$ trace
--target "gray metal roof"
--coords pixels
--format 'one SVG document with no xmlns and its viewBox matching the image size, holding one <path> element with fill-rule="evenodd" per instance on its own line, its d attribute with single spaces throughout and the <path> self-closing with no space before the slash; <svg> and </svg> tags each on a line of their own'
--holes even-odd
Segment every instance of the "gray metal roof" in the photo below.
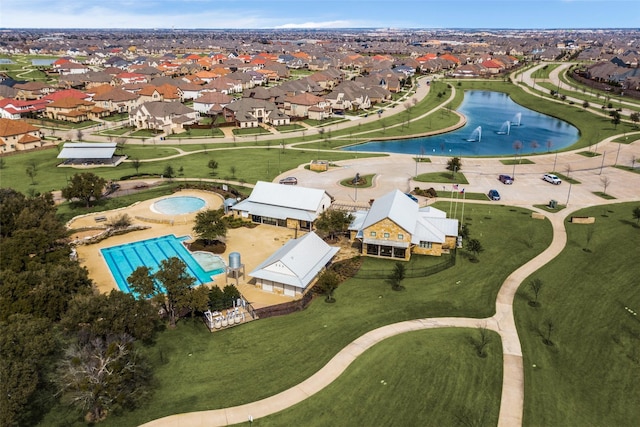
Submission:
<svg viewBox="0 0 640 427">
<path fill-rule="evenodd" d="M 311 232 L 299 238 L 290 240 L 253 270 L 249 275 L 253 277 L 285 284 L 305 289 L 309 284 L 340 249 L 330 246 L 314 233 Z"/>
<path fill-rule="evenodd" d="M 278 206 L 274 205 L 269 205 L 253 202 L 248 199 L 246 199 L 232 206 L 232 210 L 245 211 L 251 215 L 255 215 L 263 217 L 274 218 L 284 220 L 289 218 L 299 220 L 314 222 L 318 216 L 314 212 L 310 212 L 303 210 Z"/>
<path fill-rule="evenodd" d="M 116 149 L 116 143 L 65 143 L 62 150 L 58 155 L 57 158 L 64 159 L 108 159 L 112 158 Z"/>
<path fill-rule="evenodd" d="M 253 202 L 270 205 L 274 205 L 316 212 L 320 207 L 322 201 L 326 194 L 324 190 L 312 188 L 289 185 L 285 185 L 261 181 L 258 181 L 248 199 Z M 325 205 L 325 209 L 329 207 Z"/>
</svg>

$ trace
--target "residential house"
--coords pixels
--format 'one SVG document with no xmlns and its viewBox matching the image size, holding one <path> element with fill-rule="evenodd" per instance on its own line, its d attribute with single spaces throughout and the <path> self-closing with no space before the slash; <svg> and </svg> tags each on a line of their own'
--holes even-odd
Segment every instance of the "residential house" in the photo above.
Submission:
<svg viewBox="0 0 640 427">
<path fill-rule="evenodd" d="M 360 109 L 367 109 L 371 107 L 371 101 L 367 92 L 362 86 L 355 82 L 351 81 L 344 81 L 337 86 L 334 90 L 324 97 L 330 102 L 333 111 L 352 111 Z"/>
<path fill-rule="evenodd" d="M 130 112 L 140 104 L 139 95 L 119 88 L 111 88 L 110 90 L 95 94 L 92 98 L 96 105 L 106 110 L 111 114 L 118 113 Z"/>
<path fill-rule="evenodd" d="M 286 125 L 290 123 L 290 118 L 281 112 L 273 102 L 249 98 L 242 98 L 223 107 L 223 115 L 227 123 L 234 121 L 237 127 L 244 128 L 258 127 L 262 123 L 270 124 L 274 126 Z"/>
<path fill-rule="evenodd" d="M 255 279 L 255 285 L 265 291 L 292 297 L 299 297 L 312 287 L 320 273 L 325 269 L 339 250 L 339 248 L 330 246 L 314 233 L 310 232 L 299 238 L 290 240 L 248 274 Z"/>
<path fill-rule="evenodd" d="M 456 246 L 458 233 L 458 220 L 446 218 L 446 212 L 430 207 L 420 208 L 417 203 L 399 190 L 395 190 L 375 200 L 368 211 L 359 211 L 354 214 L 355 218 L 349 228 L 352 240 L 359 240 L 361 244 L 361 254 L 368 256 L 391 258 L 403 260 L 409 260 L 412 253 L 425 255 L 440 256 Z"/>
<path fill-rule="evenodd" d="M 41 82 L 34 81 L 23 83 L 17 83 L 12 87 L 17 90 L 16 99 L 21 100 L 28 100 L 39 99 L 53 92 L 58 88 Z"/>
<path fill-rule="evenodd" d="M 94 102 L 69 96 L 70 97 L 61 98 L 49 103 L 45 107 L 45 116 L 51 119 L 78 123 L 83 121 L 90 120 L 106 116 L 110 112 L 101 107 L 96 106 Z"/>
<path fill-rule="evenodd" d="M 185 125 L 197 123 L 199 116 L 198 112 L 178 102 L 173 102 L 151 101 L 142 104 L 132 110 L 129 115 L 129 124 L 139 129 L 152 129 L 166 133 L 178 133 L 184 130 Z"/>
<path fill-rule="evenodd" d="M 331 117 L 331 112 L 330 103 L 324 98 L 308 93 L 302 93 L 294 96 L 286 96 L 284 102 L 284 113 L 292 117 L 307 118 L 317 120 L 321 120 Z"/>
<path fill-rule="evenodd" d="M 278 184 L 262 181 L 258 181 L 247 199 L 240 201 L 231 208 L 235 217 L 249 218 L 253 223 L 274 225 L 298 230 L 311 231 L 314 222 L 320 214 L 330 207 L 332 201 L 330 196 L 324 190 L 304 187 Z"/>
<path fill-rule="evenodd" d="M 141 102 L 153 102 L 157 101 L 166 102 L 183 102 L 183 93 L 181 89 L 174 85 L 169 84 L 165 84 L 158 86 L 156 86 L 149 84 L 140 89 L 138 93 Z"/>
<path fill-rule="evenodd" d="M 194 110 L 198 111 L 201 115 L 213 115 L 222 113 L 223 108 L 232 102 L 233 98 L 226 94 L 219 92 L 206 92 L 194 100 L 193 105 Z"/>
<path fill-rule="evenodd" d="M 20 100 L 8 98 L 0 100 L 0 117 L 3 118 L 16 120 L 21 118 L 32 117 L 32 118 L 45 111 L 45 107 L 48 102 L 41 99 L 35 100 Z"/>
<path fill-rule="evenodd" d="M 4 118 L 0 118 L 0 153 L 7 153 L 17 151 L 23 151 L 39 147 L 43 145 L 42 134 L 38 128 L 24 121 Z"/>
</svg>

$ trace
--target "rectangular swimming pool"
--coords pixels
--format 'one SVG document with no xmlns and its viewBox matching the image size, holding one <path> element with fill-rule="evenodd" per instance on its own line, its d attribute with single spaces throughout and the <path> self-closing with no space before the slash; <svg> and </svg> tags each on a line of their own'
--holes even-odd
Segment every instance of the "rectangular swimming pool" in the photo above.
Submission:
<svg viewBox="0 0 640 427">
<path fill-rule="evenodd" d="M 196 279 L 196 285 L 213 282 L 212 276 L 223 273 L 226 268 L 218 268 L 214 270 L 205 271 L 202 266 L 198 263 L 182 243 L 187 237 L 178 238 L 173 234 L 159 237 L 112 247 L 101 249 L 101 253 L 111 272 L 120 290 L 127 293 L 131 293 L 127 279 L 135 269 L 141 266 L 148 266 L 152 272 L 158 271 L 161 261 L 174 257 L 181 259 L 187 266 L 187 273 Z"/>
</svg>

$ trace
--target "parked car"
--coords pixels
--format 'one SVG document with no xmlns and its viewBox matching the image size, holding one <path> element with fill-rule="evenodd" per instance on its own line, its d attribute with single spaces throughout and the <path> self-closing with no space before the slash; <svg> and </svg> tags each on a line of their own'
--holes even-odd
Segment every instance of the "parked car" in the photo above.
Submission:
<svg viewBox="0 0 640 427">
<path fill-rule="evenodd" d="M 546 181 L 553 184 L 558 185 L 562 182 L 560 178 L 553 174 L 544 174 L 542 179 L 545 181 Z"/>
<path fill-rule="evenodd" d="M 297 178 L 293 177 L 286 177 L 280 180 L 279 179 L 279 184 L 290 185 L 297 185 L 298 181 L 297 182 Z"/>
<path fill-rule="evenodd" d="M 500 195 L 498 191 L 494 189 L 491 189 L 488 193 L 489 200 L 498 201 L 500 200 Z"/>
<path fill-rule="evenodd" d="M 507 175 L 499 175 L 499 177 L 498 179 L 504 184 L 505 184 L 509 185 L 513 183 L 513 179 L 511 176 Z"/>
<path fill-rule="evenodd" d="M 409 193 L 405 193 L 405 195 L 415 202 L 418 203 L 419 201 L 415 196 Z"/>
</svg>

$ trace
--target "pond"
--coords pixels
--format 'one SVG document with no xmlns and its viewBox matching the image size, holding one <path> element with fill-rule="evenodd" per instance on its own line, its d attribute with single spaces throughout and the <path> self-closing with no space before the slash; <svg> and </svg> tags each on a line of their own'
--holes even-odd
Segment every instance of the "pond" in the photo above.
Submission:
<svg viewBox="0 0 640 427">
<path fill-rule="evenodd" d="M 579 130 L 566 122 L 528 109 L 515 103 L 507 94 L 491 91 L 472 90 L 465 92 L 464 99 L 458 111 L 467 118 L 467 123 L 462 128 L 443 134 L 432 136 L 390 141 L 375 141 L 343 148 L 348 151 L 385 152 L 400 153 L 416 155 L 472 156 L 514 155 L 516 146 L 520 144 L 519 154 L 543 153 L 560 149 L 573 145 L 579 138 Z M 432 119 L 437 123 L 437 115 Z"/>
</svg>

